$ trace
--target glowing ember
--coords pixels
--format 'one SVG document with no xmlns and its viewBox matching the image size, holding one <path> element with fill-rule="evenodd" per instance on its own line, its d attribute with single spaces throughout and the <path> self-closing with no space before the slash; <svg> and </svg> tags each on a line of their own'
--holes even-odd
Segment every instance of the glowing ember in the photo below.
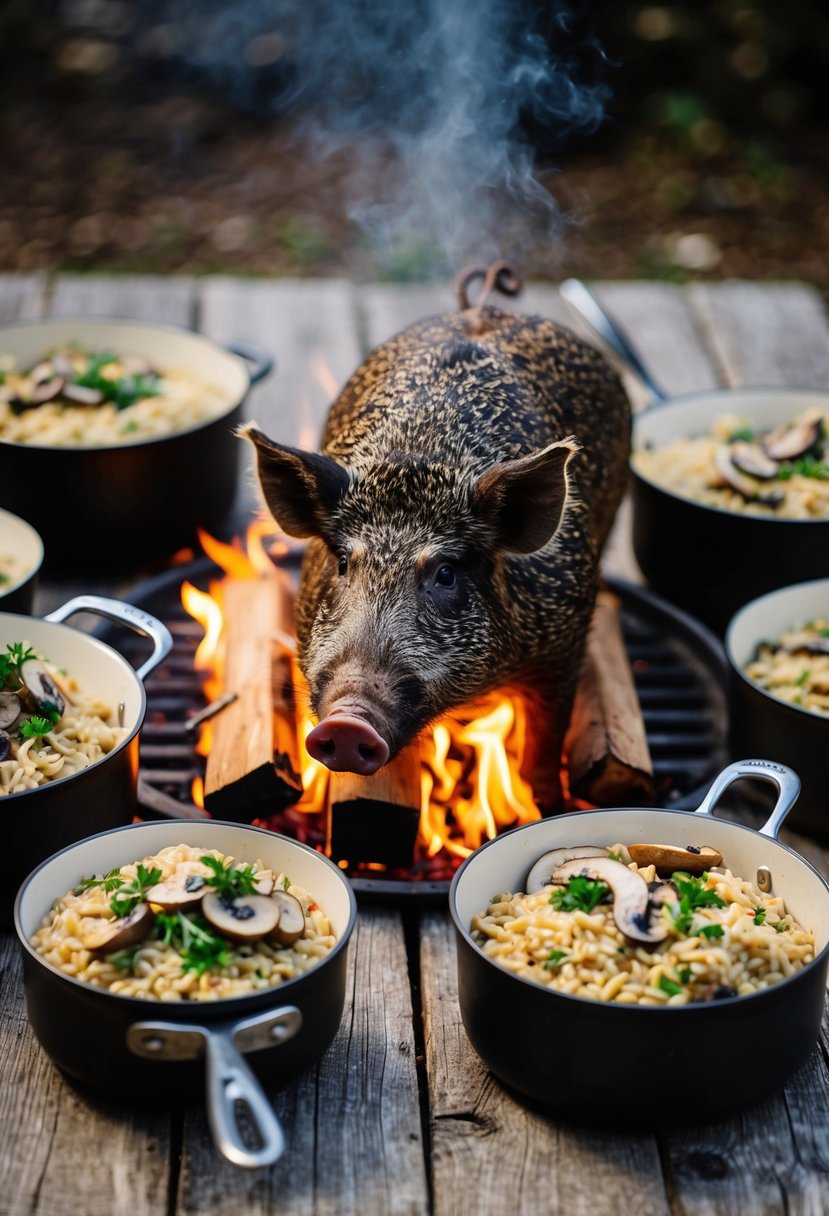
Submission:
<svg viewBox="0 0 829 1216">
<path fill-rule="evenodd" d="M 500 690 L 480 699 L 472 706 L 462 707 L 436 723 L 422 744 L 421 809 L 415 867 L 441 855 L 453 860 L 451 868 L 482 843 L 505 829 L 540 818 L 529 784 L 520 774 L 527 728 L 525 707 L 520 695 Z M 220 642 L 222 619 L 222 587 L 226 579 L 265 577 L 274 570 L 272 558 L 287 551 L 288 545 L 280 535 L 267 546 L 264 539 L 273 533 L 273 526 L 258 522 L 250 526 L 245 547 L 238 539 L 228 545 L 200 532 L 205 551 L 225 573 L 225 578 L 211 583 L 209 593 L 201 592 L 187 582 L 182 586 L 183 607 L 203 625 L 206 634 L 196 653 L 196 669 L 207 672 L 205 695 L 212 700 L 221 693 L 223 659 Z M 288 812 L 294 826 L 310 815 L 326 815 L 330 771 L 307 755 L 303 742 L 313 725 L 302 675 L 294 657 L 292 662 L 293 684 L 297 694 L 296 726 L 303 792 L 301 799 Z M 206 755 L 210 744 L 210 722 L 203 725 L 198 750 Z M 295 639 L 276 635 L 273 641 L 287 651 L 295 651 Z M 194 783 L 193 800 L 203 806 L 203 790 Z M 364 869 L 385 869 L 370 862 Z"/>
</svg>

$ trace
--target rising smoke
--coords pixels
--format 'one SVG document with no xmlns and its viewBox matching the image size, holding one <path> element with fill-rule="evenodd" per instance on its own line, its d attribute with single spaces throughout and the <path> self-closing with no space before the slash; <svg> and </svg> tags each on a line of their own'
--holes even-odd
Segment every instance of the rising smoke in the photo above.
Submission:
<svg viewBox="0 0 829 1216">
<path fill-rule="evenodd" d="M 306 148 L 321 158 L 346 151 L 351 170 L 345 207 L 386 262 L 408 249 L 429 249 L 448 267 L 498 256 L 522 259 L 538 241 L 552 242 L 560 233 L 562 218 L 550 193 L 538 180 L 535 155 L 539 134 L 547 147 L 562 147 L 570 135 L 592 133 L 603 120 L 607 89 L 592 70 L 602 55 L 594 41 L 576 34 L 576 1 L 536 0 L 165 0 L 190 63 L 244 103 L 291 116 Z"/>
</svg>

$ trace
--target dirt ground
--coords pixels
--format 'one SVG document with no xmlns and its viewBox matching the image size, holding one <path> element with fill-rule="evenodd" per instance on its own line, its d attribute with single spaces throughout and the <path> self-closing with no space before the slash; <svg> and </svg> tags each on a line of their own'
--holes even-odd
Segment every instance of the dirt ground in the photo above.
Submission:
<svg viewBox="0 0 829 1216">
<path fill-rule="evenodd" d="M 0 269 L 9 270 L 53 269 L 209 273 L 347 275 L 357 278 L 417 278 L 446 270 L 427 248 L 402 249 L 382 261 L 346 216 L 344 198 L 350 163 L 345 153 L 324 162 L 314 161 L 285 120 L 259 118 L 228 110 L 218 99 L 181 91 L 127 98 L 125 105 L 102 104 L 97 91 L 74 88 L 67 95 L 56 89 L 16 94 L 5 105 L 0 124 L 4 177 L 0 200 Z M 755 145 L 722 153 L 713 143 L 681 147 L 651 133 L 634 133 L 573 156 L 544 179 L 562 210 L 571 217 L 556 245 L 536 249 L 524 271 L 530 277 L 665 278 L 675 280 L 730 277 L 804 279 L 829 294 L 829 138 L 816 135 L 781 160 Z"/>
</svg>

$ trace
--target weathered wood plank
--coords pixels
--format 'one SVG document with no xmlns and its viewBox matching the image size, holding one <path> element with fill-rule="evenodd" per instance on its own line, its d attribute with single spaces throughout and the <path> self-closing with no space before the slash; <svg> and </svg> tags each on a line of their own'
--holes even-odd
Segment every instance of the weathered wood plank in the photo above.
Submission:
<svg viewBox="0 0 829 1216">
<path fill-rule="evenodd" d="M 0 934 L 0 1145 L 0 1216 L 110 1216 L 126 1212 L 133 1216 L 166 1216 L 172 1117 L 163 1110 L 152 1112 L 132 1110 L 129 1102 L 118 1103 L 101 1099 L 66 1081 L 39 1046 L 25 1018 L 18 943 L 10 934 Z"/>
<path fill-rule="evenodd" d="M 48 289 L 48 280 L 46 274 L 31 274 L 27 275 L 8 273 L 0 275 L 0 322 L 7 322 L 20 319 L 40 317 L 45 312 Z"/>
<path fill-rule="evenodd" d="M 800 283 L 754 284 L 741 281 L 733 282 L 694 284 L 687 291 L 698 320 L 727 384 L 780 385 L 826 389 L 829 379 L 829 324 L 821 298 L 815 289 Z"/>
<path fill-rule="evenodd" d="M 289 1142 L 285 1156 L 273 1168 L 244 1175 L 219 1159 L 211 1146 L 203 1112 L 193 1109 L 185 1120 L 183 1168 L 178 1212 L 183 1216 L 234 1216 L 243 1210 L 249 1216 L 289 1212 L 294 1216 L 344 1216 L 375 1212 L 390 1216 L 422 1216 L 428 1209 L 415 1061 L 410 988 L 400 915 L 386 909 L 363 908 L 349 951 L 348 986 L 344 1016 L 336 1038 L 316 1069 L 272 1097 Z"/>
<path fill-rule="evenodd" d="M 454 1216 L 457 1212 L 566 1213 L 570 1216 L 616 1216 L 625 1211 L 667 1216 L 670 1210 L 663 1186 L 656 1142 L 651 1135 L 619 1136 L 566 1127 L 517 1103 L 495 1080 L 472 1049 L 462 1026 L 458 1001 L 454 936 L 447 914 L 432 911 L 421 918 L 421 990 L 423 996 L 426 1058 L 431 1108 L 434 1216 Z"/>
<path fill-rule="evenodd" d="M 137 320 L 192 327 L 195 320 L 195 281 L 188 277 L 127 275 L 123 276 L 85 276 L 61 275 L 55 283 L 49 308 L 50 316 L 87 316 L 126 317 Z"/>
</svg>

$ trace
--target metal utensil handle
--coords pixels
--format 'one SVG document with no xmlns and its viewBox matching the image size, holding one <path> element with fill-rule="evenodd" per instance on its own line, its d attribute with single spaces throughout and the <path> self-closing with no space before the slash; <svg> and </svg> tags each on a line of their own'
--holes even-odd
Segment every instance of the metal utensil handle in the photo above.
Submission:
<svg viewBox="0 0 829 1216">
<path fill-rule="evenodd" d="M 246 1168 L 256 1168 L 271 1165 L 281 1157 L 285 1147 L 284 1135 L 280 1124 L 257 1079 L 228 1034 L 211 1031 L 206 1036 L 206 1097 L 208 1118 L 216 1145 L 225 1158 L 234 1164 Z M 257 1149 L 248 1147 L 242 1138 L 237 1111 L 239 1101 L 245 1105 L 261 1143 Z"/>
<path fill-rule="evenodd" d="M 249 373 L 251 386 L 257 384 L 271 372 L 274 366 L 274 360 L 263 348 L 254 343 L 238 341 L 228 341 L 223 344 L 227 350 L 253 365 Z"/>
<path fill-rule="evenodd" d="M 563 299 L 590 329 L 602 345 L 610 349 L 649 391 L 655 401 L 665 401 L 669 396 L 659 383 L 654 379 L 625 335 L 604 310 L 582 281 L 570 277 L 560 284 L 559 291 Z"/>
<path fill-rule="evenodd" d="M 151 615 L 131 604 L 110 598 L 92 595 L 81 595 L 70 600 L 43 619 L 58 624 L 77 612 L 88 612 L 106 617 L 150 638 L 153 644 L 153 653 L 139 669 L 135 673 L 142 682 L 151 671 L 162 662 L 172 648 L 172 636 L 164 624 Z"/>
<path fill-rule="evenodd" d="M 761 759 L 748 759 L 735 762 L 725 768 L 716 778 L 695 814 L 711 816 L 720 798 L 727 788 L 737 780 L 744 778 L 760 779 L 776 785 L 778 793 L 777 800 L 768 820 L 759 830 L 760 834 L 776 840 L 781 826 L 799 795 L 801 786 L 799 776 L 791 769 L 781 764 Z"/>
</svg>

